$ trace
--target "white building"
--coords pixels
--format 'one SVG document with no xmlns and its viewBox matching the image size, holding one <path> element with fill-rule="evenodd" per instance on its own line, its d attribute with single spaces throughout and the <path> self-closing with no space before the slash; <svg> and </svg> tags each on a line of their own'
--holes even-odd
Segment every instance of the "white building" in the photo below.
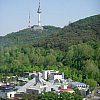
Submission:
<svg viewBox="0 0 100 100">
<path fill-rule="evenodd" d="M 64 79 L 64 73 L 59 73 L 59 71 L 51 70 L 44 70 L 43 73 L 43 79 L 47 80 L 48 79 L 53 80 L 60 79 Z"/>
<path fill-rule="evenodd" d="M 51 80 L 55 80 L 58 79 L 58 80 L 63 78 L 62 74 L 51 74 Z"/>
</svg>

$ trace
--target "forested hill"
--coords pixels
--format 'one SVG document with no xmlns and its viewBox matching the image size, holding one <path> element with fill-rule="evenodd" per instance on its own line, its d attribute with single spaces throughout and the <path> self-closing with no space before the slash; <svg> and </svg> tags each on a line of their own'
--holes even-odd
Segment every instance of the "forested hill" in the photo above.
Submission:
<svg viewBox="0 0 100 100">
<path fill-rule="evenodd" d="M 32 46 L 37 47 L 54 48 L 59 48 L 63 50 L 65 50 L 70 46 L 75 44 L 84 43 L 88 43 L 86 42 L 91 43 L 100 42 L 100 14 L 98 15 L 93 16 L 83 19 L 82 19 L 76 22 L 72 23 L 71 23 L 67 26 L 63 27 L 65 28 L 61 28 L 50 26 L 44 26 L 44 31 L 40 32 L 34 31 L 29 29 L 25 29 L 18 32 L 9 34 L 3 37 L 0 37 L 0 46 L 4 46 L 21 45 L 34 45 Z"/>
<path fill-rule="evenodd" d="M 56 48 L 54 47 L 59 48 L 65 50 L 67 50 L 65 49 L 72 45 L 82 43 L 93 43 L 95 44 L 96 42 L 100 43 L 100 14 L 98 15 L 93 16 L 83 19 L 82 19 L 76 22 L 72 23 L 71 23 L 67 26 L 66 26 L 60 30 L 61 31 L 57 34 L 55 34 L 50 37 L 46 39 L 41 42 L 40 40 L 39 44 L 40 42 L 40 46 L 45 46 L 45 44 L 51 48 Z"/>
<path fill-rule="evenodd" d="M 0 38 L 0 47 L 5 47 L 19 45 L 17 46 L 23 45 L 21 46 L 26 45 L 34 45 L 32 44 L 37 43 L 38 40 L 42 38 L 46 38 L 50 35 L 55 34 L 61 29 L 60 27 L 50 26 L 44 26 L 43 25 L 44 29 L 43 31 L 35 31 L 32 29 L 26 28 L 28 29 L 21 30 L 17 32 L 13 32 L 9 34 L 5 35 L 7 36 L 1 37 Z"/>
</svg>

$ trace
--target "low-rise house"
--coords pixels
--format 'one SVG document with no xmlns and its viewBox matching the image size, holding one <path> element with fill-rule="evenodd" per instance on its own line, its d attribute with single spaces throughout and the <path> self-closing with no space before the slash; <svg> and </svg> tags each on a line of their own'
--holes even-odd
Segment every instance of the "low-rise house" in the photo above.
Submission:
<svg viewBox="0 0 100 100">
<path fill-rule="evenodd" d="M 84 83 L 78 82 L 71 82 L 71 86 L 73 87 L 77 87 L 79 90 L 83 90 L 82 89 L 87 87 L 88 86 Z"/>
<path fill-rule="evenodd" d="M 67 89 L 62 88 L 57 90 L 60 92 L 66 92 L 73 93 L 75 91 L 71 88 L 67 88 Z"/>
<path fill-rule="evenodd" d="M 1 86 L 0 89 L 0 98 L 5 99 L 9 98 L 13 98 L 15 93 L 17 92 L 13 90 L 15 89 L 11 86 L 6 86 L 8 85 L 4 86 Z"/>
<path fill-rule="evenodd" d="M 71 83 L 72 87 L 77 87 L 80 91 L 82 96 L 85 97 L 89 94 L 89 86 L 84 83 L 78 82 L 73 82 Z"/>
</svg>

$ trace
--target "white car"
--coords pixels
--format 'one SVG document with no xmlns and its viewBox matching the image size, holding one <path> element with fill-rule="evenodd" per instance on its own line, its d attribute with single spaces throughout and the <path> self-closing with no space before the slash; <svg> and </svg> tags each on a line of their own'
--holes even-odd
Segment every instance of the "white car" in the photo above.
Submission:
<svg viewBox="0 0 100 100">
<path fill-rule="evenodd" d="M 100 94 L 100 91 L 97 91 L 98 94 Z"/>
</svg>

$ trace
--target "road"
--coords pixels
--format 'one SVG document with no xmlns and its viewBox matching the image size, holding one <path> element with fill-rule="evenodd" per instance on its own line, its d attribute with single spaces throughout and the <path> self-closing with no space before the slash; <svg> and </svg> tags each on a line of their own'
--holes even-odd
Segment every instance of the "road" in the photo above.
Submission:
<svg viewBox="0 0 100 100">
<path fill-rule="evenodd" d="M 100 87 L 99 87 L 95 90 L 94 91 L 94 97 L 93 95 L 92 100 L 96 100 L 100 99 Z"/>
<path fill-rule="evenodd" d="M 92 93 L 87 96 L 87 100 L 96 100 L 100 99 L 100 92 L 99 94 L 100 90 L 100 87 L 96 88 L 96 89 L 92 91 Z"/>
</svg>

